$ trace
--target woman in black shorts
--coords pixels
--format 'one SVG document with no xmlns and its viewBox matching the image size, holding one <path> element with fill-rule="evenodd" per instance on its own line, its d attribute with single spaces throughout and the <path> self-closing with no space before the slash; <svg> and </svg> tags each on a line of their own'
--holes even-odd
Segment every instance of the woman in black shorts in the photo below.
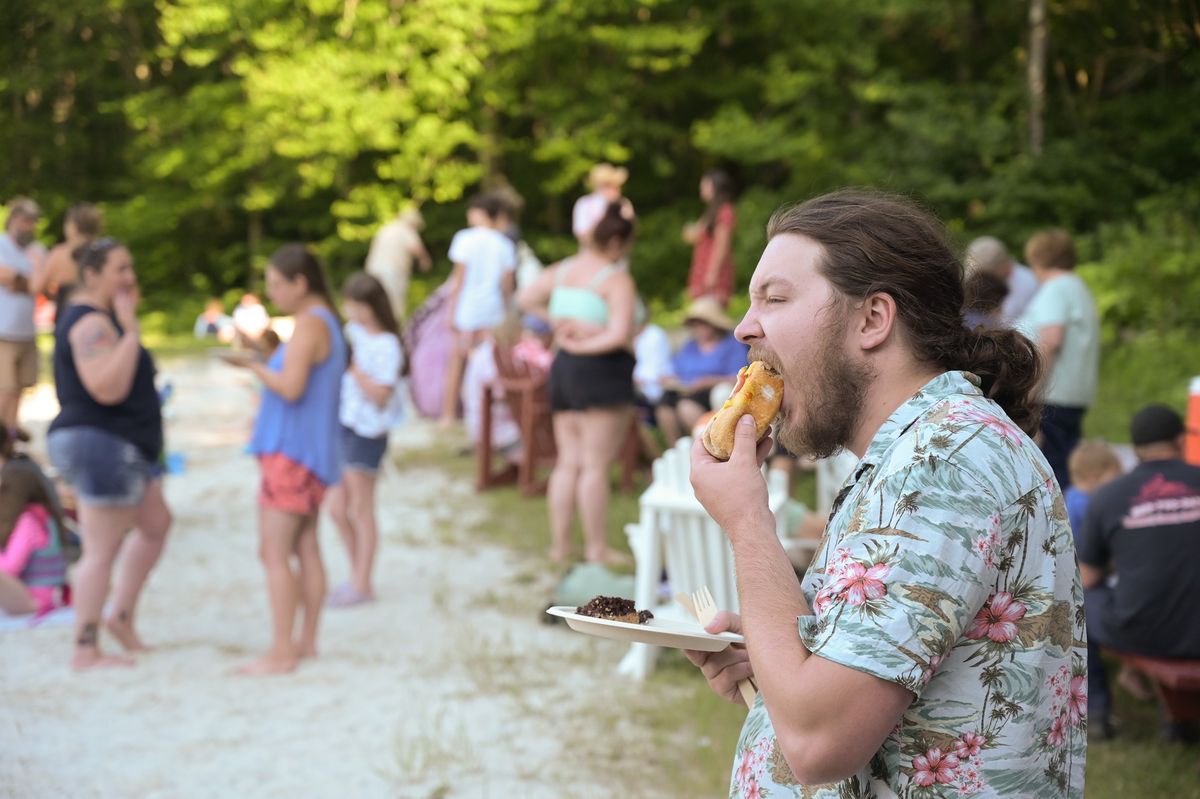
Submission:
<svg viewBox="0 0 1200 799">
<path fill-rule="evenodd" d="M 633 224 L 616 204 L 610 206 L 580 253 L 544 271 L 537 280 L 522 291 L 517 301 L 524 311 L 548 319 L 553 327 L 556 352 L 549 377 L 557 460 L 549 481 L 548 500 L 552 537 L 550 559 L 559 563 L 570 556 L 570 530 L 577 505 L 581 516 L 585 542 L 585 557 L 589 562 L 612 563 L 629 560 L 625 555 L 609 548 L 607 541 L 607 508 L 609 496 L 609 471 L 631 422 L 634 404 L 633 378 L 636 293 L 633 281 L 624 265 L 633 238 Z"/>
</svg>

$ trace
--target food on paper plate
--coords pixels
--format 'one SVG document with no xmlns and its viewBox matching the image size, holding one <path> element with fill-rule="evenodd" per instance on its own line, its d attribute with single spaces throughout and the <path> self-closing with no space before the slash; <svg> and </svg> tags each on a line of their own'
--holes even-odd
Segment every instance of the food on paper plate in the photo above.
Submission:
<svg viewBox="0 0 1200 799">
<path fill-rule="evenodd" d="M 648 610 L 637 611 L 633 601 L 624 598 L 616 597 L 596 596 L 585 605 L 576 608 L 576 613 L 586 616 L 634 624 L 646 624 L 654 615 Z"/>
<path fill-rule="evenodd" d="M 756 422 L 756 440 L 764 437 L 770 425 L 778 414 L 783 401 L 783 380 L 781 375 L 761 361 L 754 361 L 739 372 L 736 384 L 730 396 L 715 414 L 705 429 L 702 440 L 706 450 L 715 458 L 727 461 L 733 452 L 736 425 L 743 415 L 750 414 Z"/>
</svg>

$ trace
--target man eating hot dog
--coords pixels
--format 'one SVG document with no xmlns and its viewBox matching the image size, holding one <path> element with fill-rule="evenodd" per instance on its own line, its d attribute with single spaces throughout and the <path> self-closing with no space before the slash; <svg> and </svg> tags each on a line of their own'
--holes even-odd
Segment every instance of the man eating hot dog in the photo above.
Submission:
<svg viewBox="0 0 1200 799">
<path fill-rule="evenodd" d="M 776 532 L 760 467 L 772 443 L 757 441 L 751 417 L 739 421 L 729 461 L 716 460 L 698 440 L 692 454 L 692 482 L 699 501 L 728 534 L 734 552 L 741 616 L 722 612 L 707 629 L 743 632 L 746 648 L 688 655 L 718 694 L 741 703 L 737 681 L 753 675 L 759 689 L 735 753 L 729 795 L 817 797 L 1082 797 L 1087 721 L 1082 595 L 1063 497 L 1048 465 L 1029 437 L 1039 415 L 1031 400 L 1040 375 L 1035 345 L 1012 330 L 967 330 L 962 321 L 962 267 L 937 220 L 900 197 L 847 189 L 780 210 L 768 224 L 768 242 L 750 283 L 751 306 L 735 333 L 762 362 L 782 375 L 784 394 L 777 435 L 788 450 L 824 458 L 845 447 L 861 459 L 835 501 L 820 549 L 802 581 L 797 580 Z"/>
</svg>

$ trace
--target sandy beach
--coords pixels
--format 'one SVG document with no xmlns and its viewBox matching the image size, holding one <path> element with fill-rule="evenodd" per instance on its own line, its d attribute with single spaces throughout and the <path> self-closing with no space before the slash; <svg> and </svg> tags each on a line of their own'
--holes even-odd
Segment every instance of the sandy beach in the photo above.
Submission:
<svg viewBox="0 0 1200 799">
<path fill-rule="evenodd" d="M 435 470 L 404 468 L 404 451 L 432 445 L 432 427 L 416 422 L 399 430 L 393 443 L 393 464 L 380 483 L 381 552 L 377 568 L 379 602 L 358 608 L 325 612 L 318 659 L 283 678 L 232 677 L 232 669 L 267 646 L 269 616 L 255 539 L 256 465 L 242 451 L 253 413 L 254 388 L 242 373 L 200 356 L 162 364 L 175 385 L 167 427 L 168 449 L 186 456 L 186 473 L 168 478 L 166 492 L 176 520 L 165 554 L 147 588 L 141 608 L 142 636 L 155 647 L 132 668 L 76 675 L 68 669 L 69 627 L 0 632 L 0 797 L 580 797 L 668 795 L 639 784 L 637 762 L 621 763 L 603 748 L 589 750 L 590 739 L 617 734 L 632 751 L 647 744 L 639 728 L 625 729 L 611 702 L 622 646 L 542 625 L 537 617 L 550 577 L 502 548 L 471 542 L 469 531 L 485 521 L 483 504 L 470 487 Z M 331 586 L 345 578 L 348 567 L 331 522 L 322 522 L 321 539 Z M 52 394 L 43 387 L 28 403 L 29 424 L 40 432 L 54 411 Z"/>
</svg>

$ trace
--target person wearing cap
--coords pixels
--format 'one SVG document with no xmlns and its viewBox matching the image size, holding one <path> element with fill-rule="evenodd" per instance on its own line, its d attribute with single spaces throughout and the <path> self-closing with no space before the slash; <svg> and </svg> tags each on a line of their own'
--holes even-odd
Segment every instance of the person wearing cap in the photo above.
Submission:
<svg viewBox="0 0 1200 799">
<path fill-rule="evenodd" d="M 629 176 L 628 169 L 607 163 L 596 164 L 590 171 L 586 182 L 592 193 L 579 198 L 574 205 L 572 217 L 573 232 L 582 247 L 586 246 L 591 240 L 592 231 L 603 217 L 609 205 L 615 203 L 619 204 L 623 216 L 630 221 L 634 220 L 635 214 L 633 206 L 629 199 L 622 195 L 622 189 Z"/>
<path fill-rule="evenodd" d="M 1153 404 L 1138 411 L 1131 420 L 1130 435 L 1139 463 L 1132 471 L 1098 488 L 1091 496 L 1077 544 L 1081 577 L 1084 588 L 1089 646 L 1089 722 L 1102 738 L 1112 733 L 1109 721 L 1111 694 L 1098 657 L 1099 645 L 1124 653 L 1163 658 L 1200 658 L 1200 583 L 1194 576 L 1200 557 L 1200 468 L 1182 461 L 1185 426 L 1179 414 L 1165 405 Z"/>
<path fill-rule="evenodd" d="M 672 359 L 673 376 L 664 379 L 663 384 L 667 389 L 656 409 L 656 419 L 667 441 L 672 444 L 683 434 L 691 431 L 702 416 L 713 408 L 709 397 L 716 386 L 734 381 L 739 371 L 747 362 L 748 347 L 733 336 L 734 322 L 722 309 L 718 300 L 712 297 L 703 297 L 694 301 L 686 310 L 685 323 L 689 338 Z"/>
<path fill-rule="evenodd" d="M 1023 313 L 1039 289 L 1039 281 L 1032 269 L 1014 260 L 1003 242 L 994 236 L 983 236 L 973 240 L 968 246 L 966 253 L 966 265 L 969 277 L 978 271 L 994 275 L 1004 280 L 1008 290 L 1000 307 L 1000 315 L 1004 325 L 1012 325 Z"/>
</svg>

